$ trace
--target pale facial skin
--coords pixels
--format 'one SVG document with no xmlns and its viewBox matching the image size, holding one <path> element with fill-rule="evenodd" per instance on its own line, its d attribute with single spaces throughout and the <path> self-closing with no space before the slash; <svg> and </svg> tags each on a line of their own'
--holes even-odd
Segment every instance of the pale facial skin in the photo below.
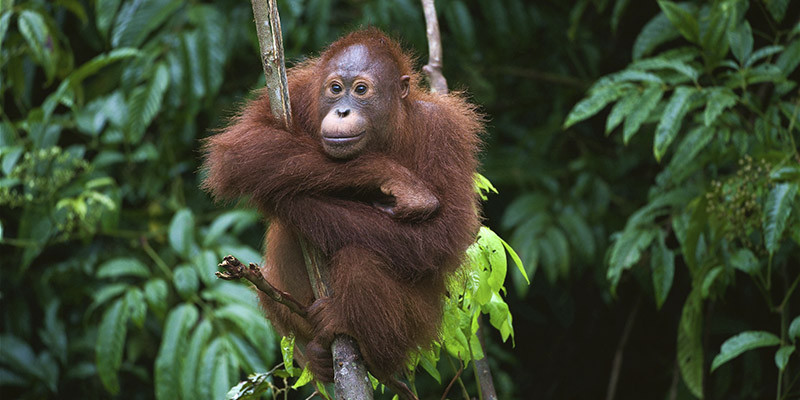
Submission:
<svg viewBox="0 0 800 400">
<path fill-rule="evenodd" d="M 366 46 L 358 44 L 344 49 L 327 63 L 326 68 L 329 72 L 322 83 L 319 113 L 322 118 L 320 130 L 323 149 L 329 156 L 339 159 L 350 159 L 360 154 L 374 142 L 379 142 L 388 133 L 385 128 L 398 99 L 403 99 L 408 95 L 410 76 L 400 75 L 392 60 L 372 54 Z"/>
</svg>

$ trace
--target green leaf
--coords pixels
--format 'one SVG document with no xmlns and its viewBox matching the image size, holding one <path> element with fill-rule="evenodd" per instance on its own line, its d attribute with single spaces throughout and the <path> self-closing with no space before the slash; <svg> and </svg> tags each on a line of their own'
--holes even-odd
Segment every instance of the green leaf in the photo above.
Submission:
<svg viewBox="0 0 800 400">
<path fill-rule="evenodd" d="M 188 299 L 197 292 L 199 285 L 199 280 L 195 271 L 191 266 L 183 265 L 174 270 L 173 279 L 174 284 L 177 291 L 183 299 Z"/>
<path fill-rule="evenodd" d="M 44 368 L 40 364 L 33 350 L 28 343 L 13 335 L 4 332 L 0 336 L 0 362 L 9 367 L 13 370 L 45 381 L 45 377 L 42 370 Z"/>
<path fill-rule="evenodd" d="M 147 310 L 147 303 L 145 300 L 142 290 L 136 287 L 132 287 L 127 290 L 125 298 L 125 305 L 128 309 L 128 312 L 130 316 L 130 320 L 136 324 L 139 328 L 143 328 Z"/>
<path fill-rule="evenodd" d="M 161 343 L 155 363 L 155 389 L 156 399 L 160 400 L 175 399 L 179 398 L 180 379 L 182 363 L 186 355 L 185 347 L 187 338 L 187 334 L 198 318 L 198 311 L 193 304 L 184 303 L 177 306 L 169 313 L 165 323 Z"/>
<path fill-rule="evenodd" d="M 142 54 L 139 50 L 132 48 L 118 48 L 106 54 L 101 54 L 95 57 L 91 60 L 85 63 L 71 73 L 65 81 L 68 85 L 77 85 L 88 77 L 96 73 L 104 67 L 114 62 L 131 57 L 137 57 Z"/>
<path fill-rule="evenodd" d="M 670 21 L 685 38 L 691 42 L 695 43 L 699 43 L 699 25 L 695 16 L 687 9 L 689 5 L 688 4 L 684 7 L 666 0 L 659 0 L 658 3 L 663 12 Z"/>
<path fill-rule="evenodd" d="M 660 121 L 656 129 L 654 144 L 654 155 L 657 161 L 660 161 L 669 146 L 675 138 L 680 129 L 684 117 L 688 109 L 690 97 L 697 91 L 694 89 L 686 86 L 682 86 L 677 88 L 667 104 Z"/>
<path fill-rule="evenodd" d="M 119 394 L 120 388 L 117 374 L 121 365 L 123 352 L 127 331 L 127 322 L 129 317 L 128 310 L 123 299 L 120 299 L 116 301 L 106 310 L 98 328 L 96 345 L 95 349 L 97 370 L 98 375 L 105 388 L 112 394 Z"/>
<path fill-rule="evenodd" d="M 204 319 L 193 332 L 186 350 L 186 356 L 183 368 L 180 372 L 180 386 L 183 399 L 197 399 L 198 394 L 196 390 L 198 369 L 202 352 L 207 346 L 213 331 L 213 327 L 210 319 Z"/>
<path fill-rule="evenodd" d="M 610 113 L 606 121 L 605 132 L 607 135 L 617 127 L 623 120 L 627 116 L 632 112 L 640 105 L 642 93 L 636 91 L 632 91 L 615 104 Z"/>
<path fill-rule="evenodd" d="M 623 271 L 629 268 L 639 261 L 642 251 L 652 242 L 656 235 L 657 230 L 650 228 L 645 229 L 639 228 L 628 229 L 627 226 L 622 234 L 618 236 L 612 246 L 609 261 L 609 265 L 606 276 L 611 284 L 612 288 L 615 288 L 621 277 Z"/>
<path fill-rule="evenodd" d="M 681 35 L 664 13 L 660 13 L 646 24 L 642 29 L 635 41 L 632 52 L 632 56 L 633 60 L 637 60 L 650 53 L 660 45 L 676 38 Z"/>
<path fill-rule="evenodd" d="M 733 91 L 727 88 L 714 88 L 707 91 L 707 101 L 704 114 L 704 123 L 707 127 L 712 125 L 724 110 L 736 104 L 738 97 L 733 92 Z"/>
<path fill-rule="evenodd" d="M 112 46 L 116 48 L 121 47 L 139 47 L 151 32 L 157 28 L 181 6 L 183 2 L 179 0 L 133 0 L 125 2 L 119 11 L 116 17 L 111 40 Z"/>
<path fill-rule="evenodd" d="M 706 29 L 701 34 L 700 42 L 705 52 L 711 55 L 711 62 L 715 62 L 721 60 L 727 53 L 729 49 L 729 44 L 725 36 L 728 29 L 735 18 L 735 8 L 725 5 L 712 6 Z"/>
<path fill-rule="evenodd" d="M 155 314 L 161 316 L 165 315 L 167 303 L 168 285 L 164 280 L 159 278 L 148 281 L 145 285 L 144 290 L 145 298 L 148 304 Z"/>
<path fill-rule="evenodd" d="M 651 260 L 652 280 L 657 308 L 661 309 L 671 289 L 673 283 L 675 267 L 674 264 L 674 253 L 670 249 L 666 247 L 665 239 L 665 235 L 663 231 L 659 231 L 657 240 L 651 251 Z"/>
<path fill-rule="evenodd" d="M 17 25 L 20 32 L 26 41 L 32 53 L 34 59 L 44 68 L 47 79 L 51 80 L 55 73 L 55 56 L 52 41 L 56 39 L 50 33 L 43 17 L 36 12 L 27 9 L 20 12 L 17 21 Z"/>
<path fill-rule="evenodd" d="M 745 331 L 728 339 L 722 344 L 720 352 L 712 361 L 711 370 L 712 372 L 720 366 L 747 351 L 763 347 L 774 346 L 780 344 L 780 338 L 771 333 L 763 331 Z"/>
<path fill-rule="evenodd" d="M 199 399 L 213 399 L 224 398 L 225 394 L 230 386 L 220 388 L 220 379 L 228 380 L 228 373 L 225 371 L 220 371 L 220 366 L 224 366 L 226 370 L 228 369 L 228 359 L 226 354 L 227 350 L 225 342 L 221 337 L 216 337 L 211 343 L 205 351 L 199 365 L 198 384 L 197 390 Z"/>
<path fill-rule="evenodd" d="M 568 115 L 564 123 L 562 128 L 566 129 L 575 124 L 592 116 L 598 112 L 611 102 L 616 100 L 620 97 L 625 94 L 629 87 L 627 84 L 611 84 L 600 88 L 590 93 L 589 97 L 585 98 L 575 105 Z"/>
<path fill-rule="evenodd" d="M 0 48 L 3 48 L 3 44 L 6 33 L 10 24 L 10 20 L 13 13 L 12 11 L 3 11 L 0 15 Z"/>
<path fill-rule="evenodd" d="M 296 382 L 292 385 L 292 389 L 297 389 L 309 383 L 313 379 L 313 375 L 307 365 L 306 365 Z"/>
<path fill-rule="evenodd" d="M 753 47 L 753 37 L 751 28 L 748 22 L 746 20 L 735 26 L 734 29 L 729 30 L 727 35 L 731 50 L 734 56 L 742 66 L 746 63 L 750 57 Z"/>
<path fill-rule="evenodd" d="M 281 353 L 285 369 L 291 376 L 295 376 L 297 373 L 296 368 L 294 364 L 294 357 L 293 357 L 295 345 L 295 338 L 292 334 L 291 336 L 283 336 L 281 340 Z"/>
<path fill-rule="evenodd" d="M 788 45 L 775 62 L 775 65 L 783 72 L 784 76 L 790 76 L 800 63 L 800 39 L 795 39 Z"/>
<path fill-rule="evenodd" d="M 789 4 L 790 0 L 762 0 L 766 7 L 769 12 L 776 21 L 780 23 L 784 17 Z"/>
<path fill-rule="evenodd" d="M 203 250 L 194 257 L 192 264 L 200 280 L 204 285 L 209 286 L 216 285 L 219 281 L 214 274 L 218 269 L 219 259 L 213 251 L 209 250 Z"/>
<path fill-rule="evenodd" d="M 98 31 L 104 39 L 107 38 L 109 29 L 119 8 L 121 0 L 96 0 L 96 5 L 95 9 L 96 17 L 96 26 Z"/>
<path fill-rule="evenodd" d="M 145 131 L 161 108 L 163 98 L 169 84 L 169 73 L 164 63 L 158 63 L 153 78 L 148 81 L 147 84 L 135 89 L 132 95 L 130 103 L 130 112 L 129 116 L 131 137 L 130 138 L 130 143 L 138 143 Z"/>
<path fill-rule="evenodd" d="M 752 276 L 759 272 L 759 264 L 758 260 L 754 254 L 748 249 L 742 248 L 732 255 L 730 259 L 730 262 L 733 267 L 746 273 Z"/>
<path fill-rule="evenodd" d="M 205 234 L 203 241 L 203 247 L 211 247 L 226 231 L 232 227 L 234 231 L 239 231 L 259 221 L 259 216 L 256 212 L 248 210 L 233 210 L 224 213 L 215 218 Z"/>
<path fill-rule="evenodd" d="M 703 358 L 702 331 L 703 316 L 702 315 L 702 300 L 698 288 L 694 288 L 687 298 L 683 306 L 681 318 L 679 323 L 677 339 L 677 354 L 679 367 L 684 382 L 691 393 L 696 397 L 703 399 Z"/>
<path fill-rule="evenodd" d="M 779 370 L 779 371 L 783 372 L 788 364 L 789 359 L 791 355 L 795 350 L 795 346 L 785 345 L 780 348 L 776 353 L 774 357 L 775 363 Z"/>
<path fill-rule="evenodd" d="M 798 185 L 787 183 L 781 183 L 774 186 L 768 196 L 764 208 L 763 224 L 765 245 L 771 257 L 778 248 L 787 221 L 792 209 L 792 204 L 794 197 L 798 190 Z"/>
<path fill-rule="evenodd" d="M 103 263 L 98 269 L 96 274 L 97 278 L 116 278 L 126 276 L 131 276 L 135 277 L 146 278 L 150 276 L 150 272 L 146 266 L 138 260 L 133 258 L 116 258 Z"/>
<path fill-rule="evenodd" d="M 192 251 L 197 247 L 194 241 L 194 236 L 195 226 L 194 217 L 190 209 L 184 208 L 176 213 L 173 217 L 169 229 L 169 241 L 172 247 L 177 253 L 182 255 L 190 259 Z"/>
<path fill-rule="evenodd" d="M 789 339 L 794 342 L 796 339 L 800 339 L 800 316 L 796 316 L 792 321 L 789 328 L 788 333 Z"/>
<path fill-rule="evenodd" d="M 745 64 L 745 67 L 750 67 L 758 61 L 762 59 L 783 51 L 785 47 L 778 45 L 773 45 L 771 46 L 767 46 L 755 51 Z"/>
<path fill-rule="evenodd" d="M 580 213 L 572 207 L 568 206 L 558 215 L 558 221 L 569 239 L 571 245 L 574 250 L 586 260 L 592 260 L 596 251 L 596 245 L 593 233 L 589 225 Z"/>
<path fill-rule="evenodd" d="M 641 96 L 639 104 L 625 120 L 623 132 L 623 141 L 626 145 L 632 137 L 638 132 L 642 124 L 648 117 L 658 104 L 664 93 L 663 89 L 659 86 L 652 86 L 645 89 Z"/>
<path fill-rule="evenodd" d="M 263 360 L 258 351 L 254 348 L 252 344 L 236 333 L 231 333 L 225 336 L 228 340 L 228 345 L 233 351 L 236 358 L 246 371 L 268 371 L 267 363 Z"/>
<path fill-rule="evenodd" d="M 701 293 L 703 298 L 705 299 L 709 296 L 711 287 L 719 275 L 719 274 L 723 272 L 723 269 L 720 265 L 711 269 L 705 277 L 702 284 L 701 289 Z"/>
<path fill-rule="evenodd" d="M 517 268 L 520 273 L 524 278 L 528 285 L 530 285 L 530 280 L 527 274 L 524 266 L 520 257 L 515 251 L 508 243 L 501 239 L 504 247 L 508 254 L 512 259 Z"/>
<path fill-rule="evenodd" d="M 690 130 L 686 136 L 681 140 L 675 152 L 675 154 L 670 160 L 665 172 L 671 175 L 672 181 L 677 183 L 681 182 L 702 166 L 698 165 L 703 161 L 694 162 L 697 155 L 701 153 L 712 139 L 715 137 L 715 130 L 701 125 Z"/>
</svg>

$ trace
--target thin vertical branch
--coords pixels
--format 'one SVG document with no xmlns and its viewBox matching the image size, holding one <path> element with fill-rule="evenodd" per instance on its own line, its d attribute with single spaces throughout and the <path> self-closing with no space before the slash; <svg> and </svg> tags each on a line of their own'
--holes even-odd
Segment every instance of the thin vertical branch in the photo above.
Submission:
<svg viewBox="0 0 800 400">
<path fill-rule="evenodd" d="M 432 93 L 447 94 L 449 91 L 446 80 L 442 73 L 442 50 L 440 34 L 434 0 L 421 0 L 426 22 L 426 31 L 428 40 L 429 52 L 429 57 L 428 64 L 423 67 L 423 71 L 427 74 L 430 83 Z M 479 360 L 474 360 L 474 366 L 481 399 L 486 400 L 497 400 L 497 395 L 493 384 L 493 380 L 490 367 L 488 363 L 488 357 L 487 352 L 483 351 L 485 357 Z M 485 349 L 482 336 L 482 316 L 479 319 L 479 328 L 477 333 L 481 350 Z"/>
<path fill-rule="evenodd" d="M 262 66 L 264 70 L 268 95 L 272 114 L 282 122 L 286 129 L 291 129 L 292 123 L 281 30 L 276 0 L 251 0 L 261 54 Z M 356 342 L 351 338 L 339 335 L 335 338 L 331 348 L 334 361 L 334 378 L 337 397 L 350 400 L 371 400 L 373 396 L 371 385 Z M 303 253 L 310 282 L 316 298 L 322 298 L 330 295 L 327 276 L 327 259 L 304 238 L 298 237 Z"/>
<path fill-rule="evenodd" d="M 442 69 L 442 51 L 439 27 L 435 7 L 434 0 L 421 0 L 422 2 L 426 25 L 426 31 L 428 39 L 429 53 L 429 57 L 428 64 L 422 67 L 429 79 L 432 92 L 436 93 L 447 94 L 448 90 L 447 82 L 441 71 Z"/>
<path fill-rule="evenodd" d="M 262 65 L 265 75 L 271 110 L 272 114 L 282 122 L 288 130 L 291 126 L 291 108 L 289 96 L 282 39 L 280 20 L 277 7 L 276 0 L 251 0 L 255 20 L 257 35 L 260 48 Z"/>
</svg>

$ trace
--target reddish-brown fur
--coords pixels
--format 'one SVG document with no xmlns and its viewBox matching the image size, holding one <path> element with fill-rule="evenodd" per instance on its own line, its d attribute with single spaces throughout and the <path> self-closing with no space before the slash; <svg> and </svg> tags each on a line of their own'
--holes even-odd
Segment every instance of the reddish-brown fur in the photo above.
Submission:
<svg viewBox="0 0 800 400">
<path fill-rule="evenodd" d="M 481 122 L 473 107 L 458 95 L 433 95 L 418 86 L 418 77 L 411 69 L 412 62 L 397 44 L 373 28 L 355 32 L 333 43 L 322 55 L 289 70 L 288 75 L 294 126 L 288 131 L 280 127 L 271 114 L 266 94 L 249 103 L 223 132 L 207 139 L 205 166 L 209 174 L 203 185 L 217 198 L 247 197 L 271 221 L 266 240 L 266 259 L 262 272 L 268 281 L 310 307 L 311 323 L 289 312 L 287 308 L 261 295 L 262 303 L 275 326 L 282 333 L 294 332 L 301 343 L 307 343 L 306 355 L 319 378 L 330 379 L 330 342 L 335 334 L 348 334 L 356 339 L 372 373 L 383 380 L 403 368 L 409 350 L 430 344 L 440 324 L 446 276 L 459 266 L 465 249 L 472 243 L 479 224 L 473 183 Z M 352 44 L 366 45 L 372 54 L 388 57 L 396 64 L 398 75 L 411 75 L 410 95 L 398 100 L 390 125 L 389 140 L 350 160 L 334 160 L 325 154 L 320 143 L 320 117 L 317 111 L 325 62 Z M 439 199 L 440 208 L 424 220 L 397 219 L 350 193 L 374 193 L 389 180 L 420 182 Z M 296 235 L 304 236 L 330 258 L 332 297 L 314 301 Z"/>
</svg>

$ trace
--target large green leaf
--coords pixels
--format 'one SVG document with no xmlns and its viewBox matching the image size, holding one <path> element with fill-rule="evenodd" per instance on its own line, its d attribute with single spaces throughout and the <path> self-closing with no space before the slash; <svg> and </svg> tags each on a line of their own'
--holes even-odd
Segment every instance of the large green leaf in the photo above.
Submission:
<svg viewBox="0 0 800 400">
<path fill-rule="evenodd" d="M 653 149 L 656 160 L 660 161 L 669 146 L 675 139 L 679 131 L 684 118 L 689 108 L 689 101 L 691 97 L 696 91 L 694 88 L 682 86 L 677 88 L 667 104 L 656 130 Z"/>
<path fill-rule="evenodd" d="M 178 399 L 181 382 L 180 378 L 185 366 L 187 334 L 197 321 L 198 317 L 198 312 L 194 305 L 184 303 L 174 308 L 167 317 L 161 342 L 155 364 L 155 392 L 157 400 Z"/>
<path fill-rule="evenodd" d="M 664 90 L 659 85 L 654 85 L 645 89 L 636 108 L 629 114 L 625 120 L 623 132 L 623 141 L 626 145 L 630 140 L 639 130 L 642 124 L 656 107 L 664 94 Z"/>
<path fill-rule="evenodd" d="M 789 183 L 781 183 L 774 186 L 768 196 L 764 208 L 763 224 L 765 245 L 768 251 L 771 255 L 778 249 L 788 218 L 792 210 L 792 205 L 795 195 L 798 190 L 798 185 Z"/>
<path fill-rule="evenodd" d="M 17 25 L 20 32 L 26 41 L 33 54 L 33 58 L 43 66 L 48 80 L 52 79 L 55 73 L 55 56 L 53 42 L 54 38 L 51 34 L 43 17 L 37 12 L 30 10 L 24 10 L 20 12 L 17 21 Z"/>
<path fill-rule="evenodd" d="M 791 0 L 762 0 L 768 10 L 772 16 L 777 22 L 781 22 L 784 17 L 789 4 Z"/>
<path fill-rule="evenodd" d="M 674 252 L 667 247 L 665 241 L 665 235 L 663 231 L 659 231 L 658 238 L 651 251 L 651 265 L 652 281 L 657 308 L 661 309 L 671 289 L 673 283 L 675 267 L 674 262 Z"/>
<path fill-rule="evenodd" d="M 106 311 L 102 319 L 98 328 L 95 351 L 98 376 L 105 387 L 110 393 L 115 394 L 119 393 L 120 388 L 117 374 L 122 362 L 122 357 L 127 331 L 127 324 L 129 317 L 128 309 L 125 305 L 125 301 L 121 298 L 113 303 Z"/>
<path fill-rule="evenodd" d="M 747 21 L 743 21 L 742 23 L 737 25 L 734 29 L 728 31 L 728 40 L 730 44 L 731 51 L 740 64 L 745 64 L 750 57 L 753 49 L 753 37 L 750 25 Z"/>
<path fill-rule="evenodd" d="M 774 357 L 775 363 L 779 370 L 779 371 L 783 372 L 788 364 L 789 359 L 791 355 L 795 350 L 795 346 L 786 345 L 781 347 L 776 353 Z"/>
<path fill-rule="evenodd" d="M 123 257 L 121 258 L 116 258 L 103 263 L 98 269 L 96 274 L 98 278 L 114 278 L 128 276 L 146 278 L 150 276 L 150 272 L 146 266 L 135 258 Z"/>
<path fill-rule="evenodd" d="M 199 287 L 199 280 L 195 269 L 187 265 L 183 265 L 173 270 L 173 281 L 176 289 L 180 296 L 188 300 L 196 293 Z"/>
<path fill-rule="evenodd" d="M 95 12 L 96 14 L 96 28 L 103 38 L 106 38 L 109 30 L 122 0 L 96 0 Z"/>
<path fill-rule="evenodd" d="M 0 14 L 0 48 L 3 48 L 3 44 L 5 37 L 7 31 L 10 24 L 11 17 L 14 13 L 10 11 L 3 11 Z"/>
<path fill-rule="evenodd" d="M 130 104 L 129 124 L 130 130 L 130 143 L 139 143 L 143 134 L 161 108 L 163 98 L 169 84 L 169 73 L 164 63 L 158 63 L 155 68 L 155 72 L 152 78 L 144 85 L 135 89 L 131 97 Z"/>
<path fill-rule="evenodd" d="M 712 125 L 724 110 L 736 104 L 738 97 L 729 88 L 713 88 L 707 91 L 707 100 L 704 115 L 704 123 L 707 127 Z"/>
<path fill-rule="evenodd" d="M 600 88 L 590 93 L 589 97 L 585 98 L 575 105 L 568 115 L 563 125 L 563 129 L 567 129 L 574 124 L 590 117 L 598 112 L 611 102 L 616 100 L 622 96 L 630 89 L 629 84 L 622 83 L 620 84 L 611 84 Z"/>
<path fill-rule="evenodd" d="M 727 4 L 721 3 L 717 3 L 712 7 L 705 29 L 701 33 L 700 42 L 706 54 L 710 54 L 712 63 L 721 60 L 727 53 L 729 49 L 729 44 L 725 34 L 736 17 L 735 9 Z"/>
<path fill-rule="evenodd" d="M 800 316 L 798 316 L 794 318 L 790 324 L 788 331 L 788 339 L 794 342 L 796 339 L 800 339 Z"/>
<path fill-rule="evenodd" d="M 194 241 L 195 224 L 194 220 L 194 216 L 190 209 L 184 208 L 176 213 L 173 217 L 169 229 L 169 241 L 172 247 L 177 253 L 182 255 L 187 258 L 191 257 L 192 253 L 197 247 Z"/>
<path fill-rule="evenodd" d="M 613 106 L 606 121 L 605 132 L 607 135 L 619 125 L 623 120 L 627 116 L 640 106 L 642 95 L 639 91 L 631 91 Z"/>
<path fill-rule="evenodd" d="M 201 355 L 212 335 L 213 329 L 210 319 L 204 319 L 193 332 L 189 343 L 186 349 L 186 356 L 183 369 L 180 372 L 180 386 L 183 399 L 196 399 L 198 394 L 197 391 L 197 377 Z"/>
<path fill-rule="evenodd" d="M 663 12 L 677 30 L 689 41 L 695 43 L 699 43 L 699 25 L 696 17 L 687 9 L 691 4 L 678 5 L 670 1 L 663 0 L 659 0 L 658 3 Z"/>
<path fill-rule="evenodd" d="M 111 41 L 112 46 L 116 48 L 121 47 L 139 47 L 151 32 L 157 28 L 181 6 L 183 2 L 179 0 L 131 0 L 124 3 L 116 16 Z"/>
<path fill-rule="evenodd" d="M 678 364 L 684 382 L 691 393 L 698 398 L 703 399 L 703 363 L 702 326 L 703 321 L 702 306 L 702 301 L 699 288 L 695 287 L 686 299 L 683 307 L 678 329 L 677 342 L 677 350 Z"/>
<path fill-rule="evenodd" d="M 771 333 L 762 331 L 747 331 L 734 336 L 728 339 L 722 344 L 720 352 L 712 361 L 711 370 L 712 372 L 725 363 L 733 359 L 746 351 L 762 347 L 780 345 L 780 338 Z"/>
<path fill-rule="evenodd" d="M 649 54 L 660 45 L 676 38 L 681 35 L 664 13 L 660 13 L 646 24 L 636 39 L 632 51 L 632 59 L 637 60 Z"/>
</svg>

